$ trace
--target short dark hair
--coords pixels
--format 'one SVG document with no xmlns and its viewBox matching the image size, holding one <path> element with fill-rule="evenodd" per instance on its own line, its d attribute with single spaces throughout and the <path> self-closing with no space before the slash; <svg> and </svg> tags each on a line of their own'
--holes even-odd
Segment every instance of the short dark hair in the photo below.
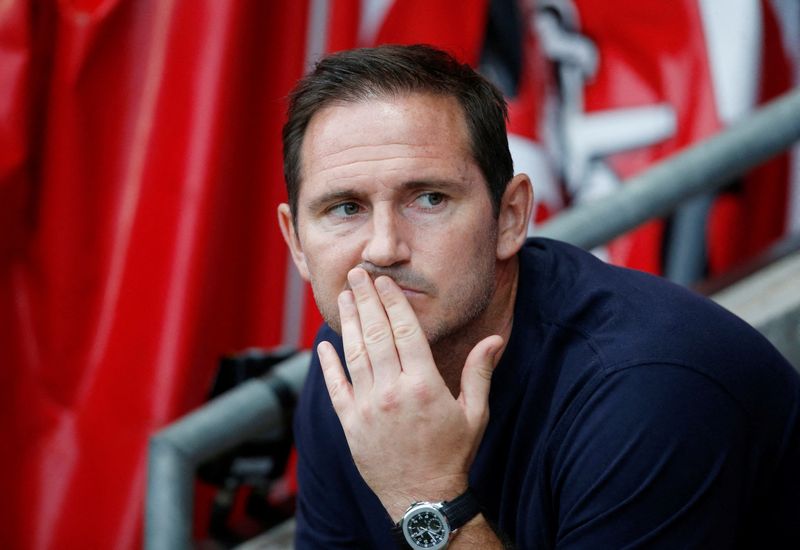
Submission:
<svg viewBox="0 0 800 550">
<path fill-rule="evenodd" d="M 327 56 L 318 62 L 313 70 L 299 81 L 289 97 L 288 119 L 283 128 L 283 146 L 284 174 L 291 211 L 296 222 L 298 198 L 301 180 L 300 153 L 306 129 L 314 114 L 333 103 L 364 101 L 377 96 L 395 96 L 413 93 L 427 93 L 453 97 L 457 99 L 463 111 L 468 128 L 471 152 L 487 183 L 495 217 L 498 213 L 502 196 L 508 183 L 513 176 L 513 166 L 506 133 L 507 105 L 500 91 L 466 64 L 460 62 L 448 53 L 430 46 L 418 44 L 414 45 L 385 45 L 344 51 Z"/>
</svg>

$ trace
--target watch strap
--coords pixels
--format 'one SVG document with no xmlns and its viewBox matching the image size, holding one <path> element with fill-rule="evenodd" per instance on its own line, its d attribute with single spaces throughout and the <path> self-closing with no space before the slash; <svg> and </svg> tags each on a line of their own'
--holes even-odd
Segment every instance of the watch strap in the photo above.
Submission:
<svg viewBox="0 0 800 550">
<path fill-rule="evenodd" d="M 462 527 L 477 515 L 481 510 L 479 502 L 469 487 L 463 494 L 450 501 L 442 502 L 442 512 L 446 517 L 452 531 L 454 531 Z"/>
<path fill-rule="evenodd" d="M 407 541 L 403 532 L 402 524 L 402 520 L 392 526 L 391 533 L 393 538 L 396 544 L 397 548 L 403 549 L 407 549 L 411 548 Z"/>
</svg>

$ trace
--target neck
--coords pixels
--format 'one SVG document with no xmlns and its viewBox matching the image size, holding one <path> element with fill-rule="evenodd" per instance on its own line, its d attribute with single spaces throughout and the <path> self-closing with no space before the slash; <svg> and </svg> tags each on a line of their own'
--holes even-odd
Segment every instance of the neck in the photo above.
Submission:
<svg viewBox="0 0 800 550">
<path fill-rule="evenodd" d="M 488 306 L 477 318 L 459 331 L 436 343 L 432 350 L 435 362 L 444 380 L 454 397 L 459 397 L 461 374 L 468 355 L 477 343 L 491 335 L 500 335 L 504 342 L 503 347 L 497 357 L 501 356 L 504 351 L 511 333 L 518 280 L 519 267 L 517 255 L 497 266 L 495 290 Z"/>
</svg>

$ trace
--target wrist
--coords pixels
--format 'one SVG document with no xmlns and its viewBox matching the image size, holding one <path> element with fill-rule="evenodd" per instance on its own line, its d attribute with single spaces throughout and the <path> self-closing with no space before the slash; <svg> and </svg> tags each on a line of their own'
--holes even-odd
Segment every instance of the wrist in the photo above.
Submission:
<svg viewBox="0 0 800 550">
<path fill-rule="evenodd" d="M 413 503 L 405 512 L 401 518 L 392 529 L 392 533 L 400 548 L 423 549 L 442 549 L 448 546 L 458 531 L 480 515 L 480 506 L 475 496 L 470 489 L 466 489 L 463 493 L 452 499 L 444 501 L 424 501 Z"/>
<path fill-rule="evenodd" d="M 461 543 L 466 543 L 468 547 L 476 547 L 468 543 L 478 540 L 484 540 L 487 529 L 491 531 L 491 528 L 482 513 L 478 513 L 455 533 L 451 537 L 448 547 L 455 545 L 456 548 L 461 547 Z"/>
<path fill-rule="evenodd" d="M 468 482 L 466 476 L 454 476 L 446 478 L 440 478 L 421 485 L 408 486 L 401 491 L 394 491 L 379 497 L 384 507 L 394 523 L 398 523 L 409 507 L 416 502 L 439 502 L 452 500 L 463 494 L 468 489 Z"/>
</svg>

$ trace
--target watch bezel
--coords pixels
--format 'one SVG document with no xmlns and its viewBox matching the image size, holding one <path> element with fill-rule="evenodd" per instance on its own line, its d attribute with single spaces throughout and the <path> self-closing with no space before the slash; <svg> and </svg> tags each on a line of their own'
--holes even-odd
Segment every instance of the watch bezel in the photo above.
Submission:
<svg viewBox="0 0 800 550">
<path fill-rule="evenodd" d="M 406 512 L 403 517 L 402 524 L 402 529 L 403 535 L 406 541 L 413 549 L 438 550 L 446 547 L 450 539 L 452 532 L 448 519 L 442 511 L 442 503 L 420 502 L 412 505 Z M 409 531 L 409 524 L 411 519 L 424 512 L 429 512 L 435 515 L 442 524 L 444 531 L 443 539 L 435 544 L 430 546 L 423 546 L 417 543 Z"/>
</svg>

